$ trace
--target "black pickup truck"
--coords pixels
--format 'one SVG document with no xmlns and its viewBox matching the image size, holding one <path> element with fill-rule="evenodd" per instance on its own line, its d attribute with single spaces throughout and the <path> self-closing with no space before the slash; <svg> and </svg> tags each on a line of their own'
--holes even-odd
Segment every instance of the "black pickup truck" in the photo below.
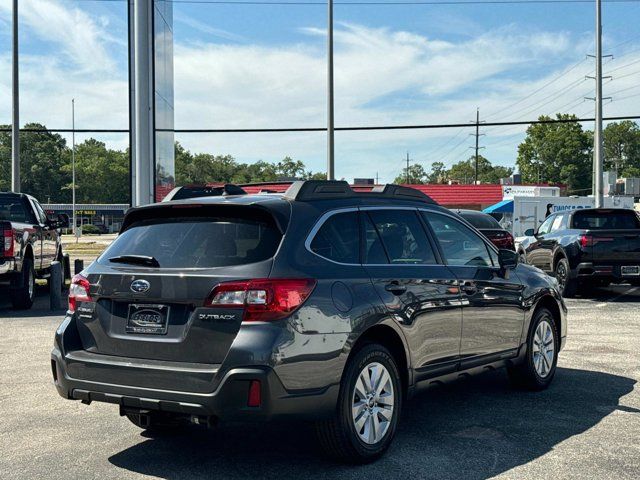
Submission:
<svg viewBox="0 0 640 480">
<path fill-rule="evenodd" d="M 528 237 L 523 243 L 527 263 L 531 264 L 555 276 L 565 297 L 570 297 L 576 294 L 579 288 L 594 286 L 604 286 L 614 283 L 628 282 L 634 285 L 640 285 L 640 217 L 635 210 L 599 208 L 601 209 L 580 209 L 552 214 L 540 225 L 537 231 L 529 230 L 524 233 Z"/>
<path fill-rule="evenodd" d="M 37 200 L 29 195 L 23 194 L 0 192 L 0 232 L 3 236 L 0 251 L 0 287 L 4 295 L 9 295 L 14 308 L 27 309 L 33 305 L 36 278 L 49 278 L 51 265 L 54 260 L 62 261 L 62 248 L 60 234 L 60 229 L 69 227 L 69 216 L 61 215 L 56 218 L 48 217 Z"/>
</svg>

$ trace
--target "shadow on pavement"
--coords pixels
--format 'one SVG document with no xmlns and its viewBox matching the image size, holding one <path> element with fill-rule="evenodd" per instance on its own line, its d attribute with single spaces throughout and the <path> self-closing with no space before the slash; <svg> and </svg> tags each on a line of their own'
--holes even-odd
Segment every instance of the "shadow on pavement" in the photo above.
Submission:
<svg viewBox="0 0 640 480">
<path fill-rule="evenodd" d="M 50 306 L 49 291 L 47 287 L 41 286 L 36 287 L 36 296 L 32 308 L 27 310 L 17 310 L 12 307 L 10 297 L 11 293 L 8 288 L 0 288 L 0 318 L 17 318 L 40 317 L 63 317 L 66 311 L 66 307 L 62 309 L 51 311 Z M 67 292 L 63 290 L 63 304 L 66 304 Z"/>
<path fill-rule="evenodd" d="M 169 479 L 202 478 L 257 478 L 300 479 L 320 477 L 329 478 L 396 478 L 409 475 L 416 478 L 485 479 L 527 463 L 550 451 L 559 443 L 591 428 L 616 409 L 628 411 L 630 407 L 618 407 L 620 398 L 633 390 L 635 380 L 605 373 L 573 369 L 559 368 L 552 386 L 544 392 L 523 392 L 510 389 L 504 372 L 496 372 L 429 391 L 407 402 L 396 438 L 387 455 L 374 464 L 357 467 L 340 465 L 322 457 L 311 426 L 299 423 L 256 425 L 226 425 L 210 431 L 192 429 L 178 435 L 151 438 L 142 436 L 140 443 L 110 457 L 109 461 L 116 466 L 138 473 Z"/>
</svg>

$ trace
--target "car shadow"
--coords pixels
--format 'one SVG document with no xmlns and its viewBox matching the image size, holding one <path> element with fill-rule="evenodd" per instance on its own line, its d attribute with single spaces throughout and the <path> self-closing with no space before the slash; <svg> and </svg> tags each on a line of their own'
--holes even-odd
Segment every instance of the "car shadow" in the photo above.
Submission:
<svg viewBox="0 0 640 480">
<path fill-rule="evenodd" d="M 47 317 L 62 317 L 66 311 L 66 300 L 67 292 L 63 290 L 62 300 L 63 308 L 54 310 L 50 310 L 50 305 L 49 292 L 47 288 L 39 285 L 36 289 L 36 294 L 32 308 L 25 310 L 19 310 L 12 307 L 10 295 L 12 294 L 9 289 L 5 287 L 0 287 L 0 315 L 3 319 L 10 318 Z"/>
<path fill-rule="evenodd" d="M 532 461 L 553 449 L 555 445 L 596 425 L 605 417 L 617 409 L 639 413 L 638 409 L 618 405 L 620 398 L 633 390 L 635 379 L 599 372 L 564 368 L 558 368 L 553 385 L 544 392 L 524 392 L 510 389 L 504 371 L 495 372 L 428 391 L 406 402 L 402 420 L 393 444 L 385 456 L 373 464 L 358 467 L 342 465 L 322 457 L 311 426 L 303 423 L 225 425 L 211 431 L 191 429 L 174 436 L 147 437 L 143 434 L 139 443 L 112 456 L 108 460 L 115 466 L 135 472 L 167 479 L 212 478 L 270 478 L 289 479 L 312 478 L 396 478 L 406 475 L 419 478 L 485 479 Z"/>
</svg>

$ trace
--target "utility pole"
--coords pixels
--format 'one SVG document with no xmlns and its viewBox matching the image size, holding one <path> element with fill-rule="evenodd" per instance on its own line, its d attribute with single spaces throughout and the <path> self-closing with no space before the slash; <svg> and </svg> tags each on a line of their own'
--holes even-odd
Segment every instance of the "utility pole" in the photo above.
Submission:
<svg viewBox="0 0 640 480">
<path fill-rule="evenodd" d="M 13 23 L 12 27 L 13 31 L 12 54 L 12 165 L 11 188 L 13 192 L 20 192 L 21 188 L 20 173 L 20 149 L 19 126 L 19 59 L 18 26 L 18 0 L 13 0 Z"/>
<path fill-rule="evenodd" d="M 406 180 L 407 184 L 409 184 L 411 183 L 410 178 L 409 163 L 410 163 L 409 153 L 407 150 L 406 159 Z"/>
<path fill-rule="evenodd" d="M 377 186 L 379 183 L 379 179 L 378 172 L 376 172 L 375 183 Z"/>
<path fill-rule="evenodd" d="M 594 142 L 594 158 L 593 173 L 595 178 L 594 182 L 595 188 L 594 194 L 595 198 L 595 208 L 603 208 L 603 150 L 602 127 L 602 43 L 601 8 L 601 0 L 596 0 L 596 50 L 595 54 L 596 70 L 595 115 Z"/>
<path fill-rule="evenodd" d="M 475 160 L 474 177 L 474 184 L 478 184 L 479 154 L 479 150 L 486 147 L 479 147 L 479 137 L 485 135 L 479 133 L 480 121 L 479 112 L 479 108 L 477 108 L 476 118 L 475 125 L 476 126 L 475 130 L 475 134 L 471 134 L 475 137 L 475 157 L 474 155 Z"/>
<path fill-rule="evenodd" d="M 72 216 L 73 226 L 72 231 L 75 238 L 77 243 L 78 241 L 76 218 L 76 177 L 75 154 L 75 99 L 72 99 Z"/>
<path fill-rule="evenodd" d="M 335 176 L 334 164 L 335 160 L 334 155 L 334 89 L 333 66 L 333 0 L 328 0 L 327 53 L 327 143 L 327 180 L 333 180 Z"/>
</svg>

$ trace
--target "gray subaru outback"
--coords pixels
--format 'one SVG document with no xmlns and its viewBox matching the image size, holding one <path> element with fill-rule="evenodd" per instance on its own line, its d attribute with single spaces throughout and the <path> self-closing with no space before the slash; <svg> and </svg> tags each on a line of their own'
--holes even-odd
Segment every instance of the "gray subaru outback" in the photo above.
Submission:
<svg viewBox="0 0 640 480">
<path fill-rule="evenodd" d="M 107 402 L 119 405 L 120 413 L 142 429 L 170 431 L 187 423 L 212 425 L 221 420 L 305 419 L 316 422 L 319 441 L 328 453 L 347 462 L 362 463 L 376 459 L 389 447 L 397 427 L 404 400 L 425 387 L 503 366 L 516 386 L 537 390 L 548 387 L 554 376 L 558 354 L 566 339 L 566 309 L 555 281 L 536 268 L 518 262 L 516 253 L 497 249 L 469 224 L 416 190 L 391 185 L 365 193 L 355 193 L 345 181 L 295 181 L 285 194 L 233 195 L 172 201 L 129 210 L 117 240 L 92 264 L 72 281 L 67 315 L 57 331 L 50 362 L 56 388 L 62 397 L 85 402 Z"/>
</svg>

